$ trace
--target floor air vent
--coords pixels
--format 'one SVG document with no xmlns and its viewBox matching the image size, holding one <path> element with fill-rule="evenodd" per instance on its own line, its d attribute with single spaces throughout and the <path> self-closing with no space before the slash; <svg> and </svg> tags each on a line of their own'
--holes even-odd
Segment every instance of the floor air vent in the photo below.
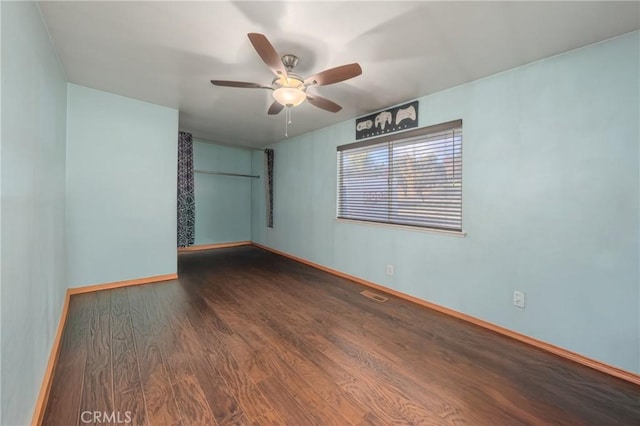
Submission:
<svg viewBox="0 0 640 426">
<path fill-rule="evenodd" d="M 378 294 L 371 292 L 367 290 L 363 290 L 365 291 L 360 292 L 360 294 L 366 297 L 376 301 L 379 302 L 385 302 L 389 299 L 388 298 Z"/>
</svg>

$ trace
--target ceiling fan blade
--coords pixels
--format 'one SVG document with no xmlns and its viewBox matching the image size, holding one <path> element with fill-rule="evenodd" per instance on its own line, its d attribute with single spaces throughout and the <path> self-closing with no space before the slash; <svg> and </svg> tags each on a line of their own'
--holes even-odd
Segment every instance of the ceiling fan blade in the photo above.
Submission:
<svg viewBox="0 0 640 426">
<path fill-rule="evenodd" d="M 281 112 L 284 108 L 284 106 L 279 103 L 280 102 L 274 101 L 268 110 L 268 115 L 275 115 Z"/>
<path fill-rule="evenodd" d="M 341 110 L 342 108 L 341 106 L 325 98 L 315 95 L 311 95 L 307 94 L 307 100 L 313 105 L 324 110 L 335 113 Z"/>
<path fill-rule="evenodd" d="M 211 80 L 211 84 L 218 86 L 230 87 L 241 88 L 257 88 L 272 89 L 272 87 L 268 86 L 261 85 L 256 83 L 244 82 L 235 81 L 217 80 Z"/>
<path fill-rule="evenodd" d="M 333 68 L 323 71 L 305 79 L 304 83 L 307 85 L 317 85 L 319 86 L 331 84 L 343 81 L 357 76 L 363 73 L 359 63 L 353 63 Z"/>
<path fill-rule="evenodd" d="M 267 38 L 263 34 L 255 33 L 249 33 L 248 36 L 253 46 L 266 65 L 278 76 L 282 76 L 287 77 L 287 71 L 279 55 Z"/>
</svg>

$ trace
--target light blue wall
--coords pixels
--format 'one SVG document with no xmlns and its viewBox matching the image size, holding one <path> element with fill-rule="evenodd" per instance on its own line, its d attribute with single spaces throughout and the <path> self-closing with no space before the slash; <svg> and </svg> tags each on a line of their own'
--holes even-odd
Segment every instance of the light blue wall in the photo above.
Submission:
<svg viewBox="0 0 640 426">
<path fill-rule="evenodd" d="M 2 408 L 3 404 L 2 393 L 2 357 L 2 293 L 2 243 L 1 245 L 2 237 L 2 195 L 2 147 L 2 110 L 1 106 L 2 102 L 2 57 L 1 53 L 2 49 L 2 4 L 0 1 L 0 423 L 2 420 Z"/>
<path fill-rule="evenodd" d="M 36 4 L 32 2 L 1 2 L 1 55 L 2 59 L 1 120 L 1 225 L 1 335 L 1 425 L 29 424 L 58 323 L 66 289 L 64 223 L 65 171 L 66 77 L 53 49 Z"/>
<path fill-rule="evenodd" d="M 177 269 L 176 242 L 176 196 L 178 111 L 76 85 L 68 84 L 68 91 L 66 240 L 68 267 L 68 286 L 75 287 L 175 273 Z"/>
<path fill-rule="evenodd" d="M 265 228 L 263 179 L 253 184 L 252 240 L 453 309 L 631 371 L 640 372 L 639 181 L 639 32 L 625 36 L 564 54 L 420 99 L 420 124 L 429 125 L 460 118 L 464 120 L 463 165 L 463 226 L 469 235 L 464 238 L 387 227 L 336 222 L 336 146 L 354 141 L 354 120 L 272 145 L 275 151 L 275 229 Z M 515 289 L 526 292 L 527 307 L 524 311 L 511 305 Z M 253 154 L 253 173 L 263 175 L 262 152 Z M 395 276 L 385 275 L 385 264 L 395 264 Z"/>
<path fill-rule="evenodd" d="M 220 243 L 225 242 L 247 241 L 251 239 L 251 178 L 195 173 L 195 196 L 196 208 L 195 245 Z M 244 149 L 227 147 L 213 144 L 203 140 L 194 139 L 194 169 L 199 170 L 223 172 L 251 175 L 251 151 Z"/>
</svg>

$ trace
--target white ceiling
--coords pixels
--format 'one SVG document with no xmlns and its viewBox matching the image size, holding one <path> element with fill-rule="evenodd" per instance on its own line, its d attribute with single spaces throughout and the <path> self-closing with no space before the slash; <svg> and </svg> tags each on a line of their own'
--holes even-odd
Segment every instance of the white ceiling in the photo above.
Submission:
<svg viewBox="0 0 640 426">
<path fill-rule="evenodd" d="M 251 31 L 265 34 L 280 54 L 293 53 L 301 58 L 296 71 L 304 77 L 344 63 L 359 62 L 363 69 L 362 75 L 346 82 L 309 89 L 342 105 L 344 109 L 335 115 L 305 103 L 293 110 L 293 123 L 289 128 L 289 137 L 323 127 L 553 55 L 636 30 L 640 27 L 640 2 L 456 2 L 346 1 L 244 2 L 222 1 L 200 2 L 61 2 L 40 2 L 40 8 L 70 82 L 181 110 L 179 129 L 192 132 L 194 136 L 225 144 L 258 147 L 284 138 L 285 115 L 267 116 L 266 111 L 272 101 L 270 90 L 212 87 L 210 79 L 235 80 L 270 84 L 273 76 L 252 47 L 246 35 Z"/>
</svg>

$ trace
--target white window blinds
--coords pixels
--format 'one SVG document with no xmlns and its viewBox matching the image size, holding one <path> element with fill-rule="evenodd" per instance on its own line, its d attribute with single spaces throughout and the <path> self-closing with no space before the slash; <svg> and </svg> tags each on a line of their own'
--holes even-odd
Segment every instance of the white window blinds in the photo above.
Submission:
<svg viewBox="0 0 640 426">
<path fill-rule="evenodd" d="M 337 147 L 338 175 L 338 218 L 433 228 L 462 232 L 462 119 L 450 122 L 405 132 L 399 135 L 387 135 L 383 137 Z"/>
</svg>

